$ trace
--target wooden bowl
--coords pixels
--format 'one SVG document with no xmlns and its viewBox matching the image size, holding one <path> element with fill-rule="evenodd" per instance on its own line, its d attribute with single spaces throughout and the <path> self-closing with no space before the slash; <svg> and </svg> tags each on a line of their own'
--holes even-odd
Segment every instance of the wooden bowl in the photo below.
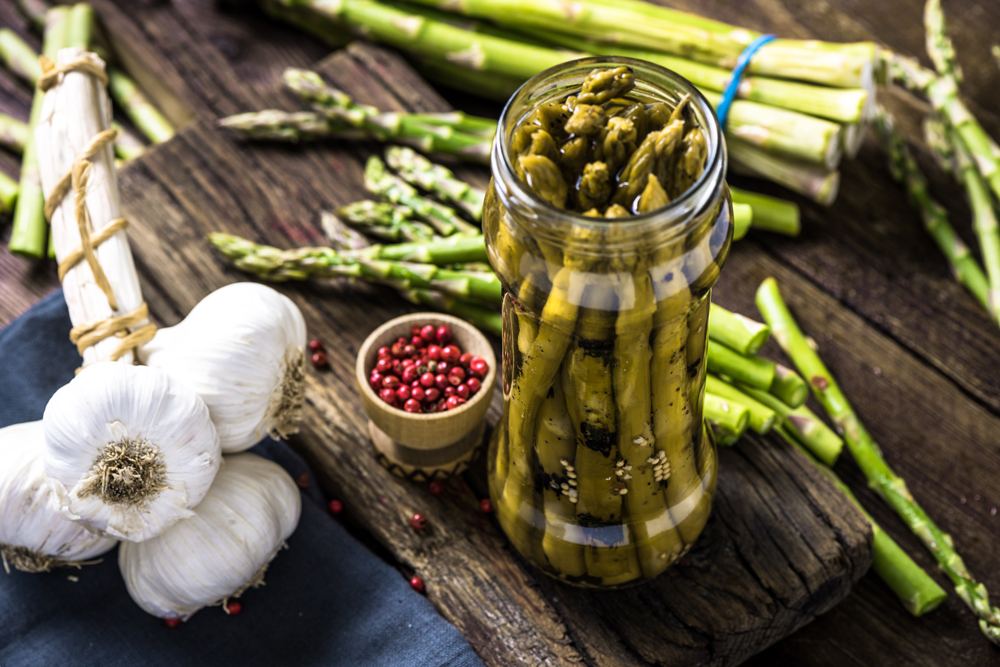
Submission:
<svg viewBox="0 0 1000 667">
<path fill-rule="evenodd" d="M 356 380 L 369 421 L 369 428 L 376 458 L 395 475 L 419 481 L 448 478 L 464 471 L 482 445 L 485 419 L 495 387 L 497 366 L 492 344 L 475 326 L 453 316 L 429 312 L 406 315 L 390 320 L 371 333 L 361 346 L 356 363 Z M 399 337 L 411 339 L 410 328 L 416 324 L 449 325 L 453 334 L 453 341 L 464 351 L 483 358 L 489 365 L 489 372 L 483 380 L 482 388 L 458 408 L 438 413 L 409 413 L 386 404 L 369 385 L 368 378 L 375 365 L 379 348 L 392 345 Z"/>
</svg>

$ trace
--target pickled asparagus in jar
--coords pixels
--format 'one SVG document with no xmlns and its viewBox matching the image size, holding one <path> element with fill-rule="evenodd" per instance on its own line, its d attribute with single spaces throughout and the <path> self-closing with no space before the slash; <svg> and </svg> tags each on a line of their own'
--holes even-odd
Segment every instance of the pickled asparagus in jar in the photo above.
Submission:
<svg viewBox="0 0 1000 667">
<path fill-rule="evenodd" d="M 615 587 L 653 578 L 678 559 L 699 536 L 710 511 L 716 473 L 716 451 L 701 422 L 709 295 L 727 253 L 731 235 L 730 204 L 722 177 L 725 159 L 717 124 L 705 101 L 682 79 L 649 63 L 610 58 L 575 61 L 538 76 L 507 106 L 494 150 L 494 180 L 487 198 L 484 226 L 491 262 L 504 284 L 504 413 L 490 448 L 490 489 L 499 522 L 518 551 L 548 574 L 579 585 Z"/>
</svg>

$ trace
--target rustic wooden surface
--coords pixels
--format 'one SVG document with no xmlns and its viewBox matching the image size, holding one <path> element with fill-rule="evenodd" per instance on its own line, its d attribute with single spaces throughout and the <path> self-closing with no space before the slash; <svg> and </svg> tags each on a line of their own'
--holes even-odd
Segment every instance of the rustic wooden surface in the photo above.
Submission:
<svg viewBox="0 0 1000 667">
<path fill-rule="evenodd" d="M 946 267 L 886 173 L 878 149 L 867 145 L 860 158 L 845 166 L 842 194 L 832 210 L 804 206 L 804 235 L 793 240 L 753 235 L 735 250 L 715 296 L 721 304 L 752 313 L 752 288 L 766 275 L 777 275 L 794 307 L 891 460 L 932 515 L 960 542 L 969 565 L 996 594 L 1000 583 L 994 555 L 1000 543 L 999 423 L 1000 399 L 1000 334 L 948 275 Z M 153 309 L 166 324 L 178 320 L 214 281 L 239 279 L 212 260 L 190 229 L 255 226 L 252 234 L 291 245 L 313 241 L 315 207 L 356 198 L 360 181 L 355 159 L 372 147 L 308 151 L 303 157 L 281 147 L 241 152 L 212 145 L 214 135 L 203 123 L 127 170 L 123 179 L 131 211 L 160 206 L 159 234 L 132 232 Z M 392 556 L 401 563 L 434 568 L 459 540 L 472 539 L 470 561 L 480 564 L 477 600 L 459 600 L 444 587 L 430 585 L 431 598 L 439 608 L 468 606 L 472 620 L 457 623 L 478 648 L 500 629 L 505 641 L 488 645 L 488 662 L 520 647 L 589 664 L 655 663 L 655 649 L 672 644 L 679 659 L 738 654 L 771 611 L 743 599 L 750 630 L 709 644 L 704 624 L 684 627 L 667 617 L 665 638 L 637 635 L 662 596 L 639 595 L 642 612 L 619 593 L 597 597 L 544 582 L 516 589 L 531 576 L 512 561 L 484 572 L 481 563 L 494 563 L 504 541 L 471 512 L 473 498 L 463 486 L 441 500 L 406 492 L 424 509 L 456 519 L 427 542 L 404 542 Z M 106 0 L 96 3 L 134 52 L 129 56 L 153 69 L 186 104 L 171 115 L 205 119 L 235 111 L 289 103 L 271 92 L 277 73 L 287 65 L 307 65 L 327 52 L 321 45 L 255 14 L 219 15 L 203 0 L 129 3 L 127 20 Z M 916 664 L 989 665 L 999 660 L 954 595 L 941 609 L 921 619 L 909 618 L 879 580 L 869 573 L 844 603 L 748 663 L 773 665 Z M 684 2 L 673 4 L 737 23 L 790 36 L 819 36 L 830 39 L 875 39 L 903 53 L 923 54 L 920 0 L 871 3 L 848 0 L 802 3 L 778 0 Z M 965 91 L 989 132 L 1000 135 L 996 87 L 999 76 L 986 50 L 998 37 L 989 28 L 1000 24 L 1000 7 L 962 0 L 945 2 L 966 75 Z M 383 291 L 328 285 L 292 289 L 312 320 L 335 317 L 331 303 L 342 304 L 377 321 L 400 311 L 400 302 Z M 7 322 L 56 284 L 53 272 L 5 255 L 0 256 L 0 323 Z M 723 520 L 734 503 L 723 497 L 699 558 L 648 588 L 666 596 L 688 595 L 703 566 L 719 567 L 729 552 L 714 547 L 740 528 Z M 888 531 L 931 570 L 933 561 L 863 486 L 858 470 L 846 460 L 837 467 Z M 723 454 L 723 472 L 730 475 L 752 461 L 763 475 L 797 459 L 751 441 Z M 347 507 L 384 525 L 400 520 L 409 508 L 352 492 Z M 330 443 L 360 439 L 349 405 L 310 428 Z M 26 117 L 29 93 L 0 72 L 0 110 Z M 948 205 L 968 241 L 972 239 L 960 193 L 935 171 L 933 189 Z M 379 471 L 360 466 L 347 449 L 325 450 L 347 471 L 334 488 L 341 491 Z M 180 265 L 212 279 L 196 288 L 170 283 L 170 267 Z M 334 174 L 318 190 L 312 178 L 288 185 L 281 175 L 309 168 Z M 312 400 L 329 390 L 325 380 L 351 376 L 346 361 L 309 389 Z M 761 487 L 775 497 L 803 496 L 801 478 L 785 476 L 788 488 Z M 359 334 L 346 328 L 317 331 L 347 350 Z M 591 628 L 578 617 L 587 607 L 598 607 L 610 622 Z M 254 170 L 257 179 L 233 184 L 217 176 L 229 169 Z M 0 4 L 0 23 L 24 32 L 9 3 Z M 213 76 L 217 63 L 234 69 L 240 80 Z M 527 626 L 515 612 L 522 604 L 539 619 Z M 476 623 L 475 612 L 499 606 L 503 612 Z M 16 161 L 0 154 L 0 169 L 16 174 Z M 375 80 L 363 87 L 373 95 L 380 91 Z M 474 101 L 448 94 L 467 109 Z M 157 53 L 168 55 L 157 72 Z M 363 302 L 376 297 L 378 309 Z M 767 467 L 780 454 L 781 465 Z"/>
</svg>

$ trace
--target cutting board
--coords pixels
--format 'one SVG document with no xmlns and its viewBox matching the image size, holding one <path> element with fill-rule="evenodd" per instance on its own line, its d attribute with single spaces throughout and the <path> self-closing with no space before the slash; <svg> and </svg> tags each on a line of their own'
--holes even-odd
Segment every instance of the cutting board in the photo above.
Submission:
<svg viewBox="0 0 1000 667">
<path fill-rule="evenodd" d="M 464 478 L 451 481 L 444 495 L 432 497 L 424 485 L 395 478 L 372 457 L 366 419 L 354 386 L 353 366 L 358 347 L 370 331 L 389 318 L 415 309 L 389 289 L 340 281 L 279 286 L 303 310 L 310 336 L 325 340 L 331 367 L 308 373 L 304 429 L 290 444 L 307 457 L 327 493 L 344 503 L 343 520 L 405 576 L 423 577 L 431 603 L 464 633 L 487 665 L 734 665 L 798 629 L 842 600 L 871 563 L 871 529 L 860 513 L 796 452 L 777 438 L 746 437 L 737 447 L 721 450 L 718 492 L 711 520 L 701 539 L 680 564 L 650 583 L 611 593 L 577 589 L 544 577 L 516 556 L 492 518 L 480 512 L 478 499 L 485 495 L 485 465 L 481 458 Z M 319 211 L 366 197 L 361 184 L 364 161 L 378 145 L 336 142 L 295 146 L 243 143 L 214 127 L 220 115 L 270 107 L 297 109 L 299 104 L 277 86 L 270 92 L 255 91 L 213 51 L 194 41 L 164 39 L 173 27 L 160 23 L 154 40 L 107 0 L 96 0 L 122 60 L 167 105 L 172 117 L 190 120 L 175 138 L 127 165 L 120 175 L 122 201 L 140 277 L 152 317 L 163 327 L 176 323 L 207 293 L 227 283 L 248 279 L 219 258 L 204 240 L 207 233 L 220 230 L 283 247 L 324 243 L 318 225 Z M 446 103 L 393 53 L 357 43 L 317 64 L 316 69 L 357 99 L 390 110 L 446 111 Z M 406 522 L 415 511 L 429 516 L 431 528 L 416 534 Z M 460 175 L 483 186 L 488 175 L 484 168 L 463 167 Z M 492 424 L 499 415 L 499 395 L 489 413 Z M 336 562 L 317 577 L 336 576 Z M 256 604 L 267 604 L 266 588 Z"/>
</svg>

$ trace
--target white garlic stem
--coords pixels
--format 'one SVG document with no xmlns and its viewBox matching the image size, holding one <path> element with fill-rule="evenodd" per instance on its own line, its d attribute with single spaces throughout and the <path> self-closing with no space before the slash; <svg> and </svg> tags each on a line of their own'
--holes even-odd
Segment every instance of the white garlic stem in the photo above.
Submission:
<svg viewBox="0 0 1000 667">
<path fill-rule="evenodd" d="M 111 104 L 104 85 L 91 75 L 80 72 L 69 72 L 61 76 L 61 81 L 46 93 L 39 122 L 34 134 L 43 191 L 47 198 L 58 182 L 72 167 L 78 156 L 97 134 L 111 127 Z M 79 262 L 62 278 L 63 290 L 73 325 L 78 326 L 131 313 L 143 303 L 141 290 L 125 231 L 119 231 L 95 249 L 95 254 L 108 279 L 117 301 L 118 310 L 113 310 L 95 280 L 90 267 L 85 260 Z M 92 158 L 86 200 L 93 235 L 122 215 L 113 156 L 113 143 L 109 143 Z M 61 261 L 81 244 L 81 239 L 75 214 L 74 197 L 71 189 L 51 218 L 51 229 L 57 259 Z M 83 352 L 83 366 L 105 359 L 117 348 L 119 339 L 111 336 Z M 58 64 L 62 65 L 82 55 L 103 66 L 103 61 L 95 55 L 75 47 L 59 50 Z M 119 359 L 131 364 L 134 357 L 131 350 Z"/>
</svg>

